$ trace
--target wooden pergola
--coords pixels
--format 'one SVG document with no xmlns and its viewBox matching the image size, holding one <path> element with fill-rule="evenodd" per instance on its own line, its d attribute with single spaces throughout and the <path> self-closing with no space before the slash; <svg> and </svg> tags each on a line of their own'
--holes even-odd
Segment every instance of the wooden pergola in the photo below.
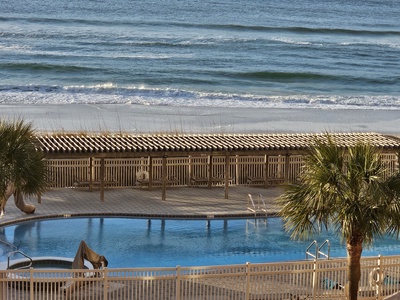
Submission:
<svg viewBox="0 0 400 300">
<path fill-rule="evenodd" d="M 105 169 L 104 160 L 108 158 L 135 158 L 148 157 L 150 167 L 154 158 L 162 158 L 162 176 L 161 180 L 162 192 L 162 199 L 166 200 L 167 180 L 167 174 L 166 170 L 167 158 L 176 157 L 221 156 L 225 157 L 224 180 L 225 198 L 228 198 L 229 177 L 229 158 L 233 156 L 242 156 L 265 155 L 266 157 L 274 155 L 289 157 L 293 155 L 304 155 L 316 139 L 326 139 L 326 133 L 321 134 L 159 134 L 137 135 L 111 134 L 44 134 L 35 136 L 34 141 L 38 149 L 44 153 L 46 159 L 66 159 L 95 158 L 100 159 L 100 199 L 104 202 L 105 176 Z M 400 149 L 400 141 L 398 137 L 374 133 L 331 133 L 329 134 L 338 145 L 344 148 L 352 146 L 360 142 L 368 143 L 380 149 L 385 153 L 396 153 L 398 158 Z M 212 184 L 211 172 L 209 172 L 208 187 Z M 268 181 L 267 172 L 264 172 L 264 182 Z M 151 186 L 152 174 L 149 175 L 149 187 Z M 285 168 L 289 168 L 287 159 Z M 153 168 L 149 167 L 150 173 Z"/>
</svg>

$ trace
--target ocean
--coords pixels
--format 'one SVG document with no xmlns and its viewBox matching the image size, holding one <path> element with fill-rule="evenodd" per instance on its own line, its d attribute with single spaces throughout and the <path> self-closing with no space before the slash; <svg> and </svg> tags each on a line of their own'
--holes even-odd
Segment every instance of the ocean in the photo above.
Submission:
<svg viewBox="0 0 400 300">
<path fill-rule="evenodd" d="M 288 108 L 369 109 L 400 109 L 400 6 L 398 0 L 305 0 L 301 1 L 285 0 L 114 0 L 20 0 L 0 2 L 0 104 L 141 104 L 154 106 L 255 108 L 259 107 Z"/>
</svg>

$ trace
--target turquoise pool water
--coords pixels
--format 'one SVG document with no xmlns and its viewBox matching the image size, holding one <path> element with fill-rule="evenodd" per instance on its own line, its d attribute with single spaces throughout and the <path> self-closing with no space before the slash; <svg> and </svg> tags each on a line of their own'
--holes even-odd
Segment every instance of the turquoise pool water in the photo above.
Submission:
<svg viewBox="0 0 400 300">
<path fill-rule="evenodd" d="M 48 219 L 38 221 L 26 222 L 0 228 L 0 239 L 16 244 L 24 252 L 30 256 L 51 256 L 74 257 L 81 240 L 85 240 L 89 247 L 107 258 L 110 268 L 129 267 L 163 267 L 211 265 L 242 264 L 247 262 L 256 263 L 306 259 L 305 251 L 313 239 L 305 241 L 294 241 L 283 231 L 281 218 L 269 218 L 266 222 L 242 219 L 228 220 L 211 220 L 208 224 L 207 220 L 154 220 L 127 218 L 101 217 L 83 218 Z M 400 254 L 400 241 L 392 237 L 376 241 L 372 249 L 364 249 L 363 256 L 379 255 L 395 255 Z M 328 238 L 331 243 L 331 257 L 346 257 L 345 246 L 340 241 L 336 233 L 323 231 L 321 235 L 313 238 L 320 244 Z M 7 260 L 7 248 L 0 248 L 0 260 Z"/>
</svg>

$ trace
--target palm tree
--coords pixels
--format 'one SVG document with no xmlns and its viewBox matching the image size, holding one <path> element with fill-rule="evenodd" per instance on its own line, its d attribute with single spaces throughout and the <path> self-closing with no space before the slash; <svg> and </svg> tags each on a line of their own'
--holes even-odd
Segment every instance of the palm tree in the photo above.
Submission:
<svg viewBox="0 0 400 300">
<path fill-rule="evenodd" d="M 23 120 L 19 119 L 13 122 L 0 121 L 0 210 L 2 215 L 9 196 L 13 195 L 16 206 L 22 211 L 26 213 L 33 213 L 36 206 L 25 204 L 23 196 L 37 195 L 43 192 L 46 187 L 46 166 L 41 152 L 37 150 L 32 142 L 33 130 L 31 124 L 25 124 Z"/>
<path fill-rule="evenodd" d="M 382 162 L 380 150 L 368 144 L 360 142 L 353 146 L 346 149 L 339 147 L 328 133 L 324 139 L 317 139 L 311 147 L 298 183 L 289 185 L 278 201 L 282 206 L 280 213 L 284 221 L 285 229 L 291 232 L 292 238 L 306 238 L 319 231 L 322 226 L 335 228 L 346 243 L 348 258 L 348 287 L 346 291 L 350 300 L 357 299 L 359 281 L 361 276 L 360 259 L 364 245 L 370 245 L 375 237 L 379 237 L 387 233 L 392 234 L 399 233 L 400 227 L 400 172 L 388 178 L 384 176 L 385 166 Z"/>
</svg>

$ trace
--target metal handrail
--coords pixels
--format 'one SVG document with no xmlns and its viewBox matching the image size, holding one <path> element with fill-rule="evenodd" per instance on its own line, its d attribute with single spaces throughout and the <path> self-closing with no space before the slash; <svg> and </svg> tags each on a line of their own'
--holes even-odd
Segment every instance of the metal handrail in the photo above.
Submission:
<svg viewBox="0 0 400 300">
<path fill-rule="evenodd" d="M 18 269 L 25 269 L 29 268 L 33 265 L 33 261 L 31 257 L 19 250 L 17 250 L 10 252 L 8 255 L 7 265 L 7 269 L 9 268 L 10 264 L 10 257 L 15 254 L 18 253 L 22 255 L 23 256 L 24 256 L 30 260 L 30 261 L 29 265 L 19 268 L 15 268 Z"/>
<path fill-rule="evenodd" d="M 252 198 L 251 194 L 248 194 L 247 199 L 247 203 L 248 205 L 250 201 L 255 211 L 256 207 L 255 204 Z"/>
<path fill-rule="evenodd" d="M 330 242 L 328 239 L 324 241 L 318 249 L 318 255 L 321 255 L 328 259 L 330 258 Z M 320 250 L 326 245 L 328 245 L 328 254 L 326 254 Z"/>
<path fill-rule="evenodd" d="M 261 194 L 259 194 L 258 199 L 258 209 L 264 212 L 265 214 L 265 218 L 267 218 L 267 208 L 264 200 Z"/>
<path fill-rule="evenodd" d="M 19 248 L 15 245 L 5 241 L 1 239 L 0 238 L 0 243 L 1 243 L 9 247 L 14 249 L 18 249 Z"/>
<path fill-rule="evenodd" d="M 266 211 L 266 207 L 267 208 L 264 200 L 261 194 L 259 194 L 258 199 L 258 203 L 260 207 L 260 199 L 262 204 L 263 204 L 263 207 Z"/>
<path fill-rule="evenodd" d="M 307 247 L 306 252 L 306 259 L 310 258 L 308 257 L 310 256 L 315 259 L 317 259 L 321 257 L 322 256 L 328 259 L 330 258 L 330 242 L 327 238 L 318 248 L 318 242 L 315 240 Z M 326 245 L 328 245 L 328 254 L 325 253 L 320 250 Z M 315 254 L 311 253 L 310 250 L 315 244 Z"/>
<path fill-rule="evenodd" d="M 263 199 L 261 194 L 258 195 L 257 204 L 255 203 L 251 195 L 252 194 L 248 194 L 247 199 L 248 210 L 252 211 L 254 213 L 255 217 L 257 216 L 257 212 L 264 212 L 265 214 L 265 218 L 267 218 L 267 212 L 266 205 Z M 252 207 L 249 207 L 249 204 L 251 201 Z M 260 202 L 262 202 L 263 206 L 262 206 Z"/>
<path fill-rule="evenodd" d="M 307 247 L 306 252 L 306 258 L 307 260 L 309 256 L 313 257 L 315 259 L 319 258 L 318 257 L 318 242 L 315 240 Z M 315 254 L 313 254 L 309 251 L 310 249 L 314 244 L 315 246 Z"/>
</svg>

